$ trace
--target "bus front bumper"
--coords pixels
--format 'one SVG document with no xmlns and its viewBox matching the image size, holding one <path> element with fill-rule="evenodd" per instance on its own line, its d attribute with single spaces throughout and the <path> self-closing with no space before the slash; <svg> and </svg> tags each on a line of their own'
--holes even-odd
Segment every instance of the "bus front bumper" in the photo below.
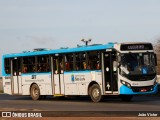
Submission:
<svg viewBox="0 0 160 120">
<path fill-rule="evenodd" d="M 158 89 L 158 84 L 157 84 L 153 87 L 152 91 L 148 91 L 147 92 L 145 91 L 144 91 L 140 92 L 142 91 L 136 92 L 135 92 L 130 88 L 124 85 L 123 84 L 120 88 L 120 94 L 125 95 L 132 95 L 145 94 L 152 94 L 157 93 Z M 145 88 L 145 87 L 144 86 L 144 88 Z"/>
</svg>

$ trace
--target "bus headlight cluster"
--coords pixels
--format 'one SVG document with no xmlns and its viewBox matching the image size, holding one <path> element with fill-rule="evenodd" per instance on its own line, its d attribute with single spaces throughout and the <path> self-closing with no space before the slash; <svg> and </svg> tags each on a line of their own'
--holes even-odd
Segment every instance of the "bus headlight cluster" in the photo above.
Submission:
<svg viewBox="0 0 160 120">
<path fill-rule="evenodd" d="M 130 88 L 131 88 L 131 84 L 125 81 L 121 80 L 120 81 L 121 83 L 126 86 Z"/>
<path fill-rule="evenodd" d="M 154 87 L 158 82 L 158 80 L 157 75 L 154 80 Z"/>
<path fill-rule="evenodd" d="M 154 82 L 154 87 L 158 82 L 157 78 Z"/>
</svg>

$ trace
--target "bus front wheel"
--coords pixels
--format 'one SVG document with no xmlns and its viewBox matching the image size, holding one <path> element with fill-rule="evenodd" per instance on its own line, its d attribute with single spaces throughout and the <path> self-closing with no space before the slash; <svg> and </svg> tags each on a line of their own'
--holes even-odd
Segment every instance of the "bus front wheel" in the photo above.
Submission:
<svg viewBox="0 0 160 120">
<path fill-rule="evenodd" d="M 41 99 L 40 92 L 40 90 L 37 84 L 33 84 L 31 87 L 31 96 L 33 100 L 37 100 Z"/>
<path fill-rule="evenodd" d="M 102 100 L 102 97 L 101 90 L 98 84 L 93 84 L 89 89 L 89 94 L 93 102 L 97 103 L 98 102 Z"/>
</svg>

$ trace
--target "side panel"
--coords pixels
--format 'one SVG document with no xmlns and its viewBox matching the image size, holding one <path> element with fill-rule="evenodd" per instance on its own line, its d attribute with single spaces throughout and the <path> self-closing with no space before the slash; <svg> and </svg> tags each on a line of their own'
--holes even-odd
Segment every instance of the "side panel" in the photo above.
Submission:
<svg viewBox="0 0 160 120">
<path fill-rule="evenodd" d="M 23 85 L 22 86 L 22 95 L 30 95 L 30 84 L 25 84 Z M 22 84 L 23 84 L 23 83 L 22 82 Z"/>
<path fill-rule="evenodd" d="M 54 93 L 56 94 L 60 94 L 60 85 L 59 74 L 55 74 L 54 77 L 54 83 L 55 89 Z"/>
<path fill-rule="evenodd" d="M 64 79 L 65 91 L 65 95 L 88 95 L 88 89 L 89 83 L 91 83 L 93 81 L 97 82 L 100 86 L 102 91 L 102 72 L 100 71 L 80 71 L 76 72 L 76 71 L 74 72 L 65 72 L 64 75 Z"/>
<path fill-rule="evenodd" d="M 66 93 L 64 91 L 64 74 L 62 74 L 60 75 L 61 85 L 60 83 L 61 87 L 60 85 L 61 89 L 61 94 L 62 94 Z"/>
<path fill-rule="evenodd" d="M 35 74 L 31 75 L 23 74 L 22 77 L 22 94 L 25 95 L 30 95 L 30 90 L 31 84 L 35 83 L 36 84 L 39 86 L 40 90 L 40 94 L 43 95 L 52 95 L 51 79 L 51 73 L 47 74 L 43 74 L 42 73 L 38 74 L 37 75 Z"/>
<path fill-rule="evenodd" d="M 12 94 L 11 91 L 11 77 L 3 77 L 3 87 L 4 93 L 8 94 Z"/>
<path fill-rule="evenodd" d="M 40 95 L 47 95 L 46 86 L 46 85 L 41 83 L 37 83 L 39 87 L 40 91 Z"/>
<path fill-rule="evenodd" d="M 74 83 L 70 84 L 72 83 L 66 83 L 65 86 L 65 95 L 78 95 L 78 89 L 77 84 L 72 84 Z"/>
<path fill-rule="evenodd" d="M 18 86 L 19 89 L 19 94 L 22 94 L 22 77 L 20 76 L 18 76 L 18 81 L 19 85 L 18 83 L 19 87 Z"/>
<path fill-rule="evenodd" d="M 13 85 L 14 87 L 13 88 L 14 94 L 18 94 L 19 92 L 19 85 L 18 81 L 20 81 L 16 78 L 19 78 L 17 76 L 13 76 Z"/>
<path fill-rule="evenodd" d="M 64 94 L 64 83 L 63 79 L 64 75 L 62 74 L 54 74 L 54 84 L 55 90 L 54 94 Z"/>
<path fill-rule="evenodd" d="M 87 91 L 88 93 L 87 88 L 87 84 L 85 83 L 79 83 L 78 85 L 79 91 L 79 95 L 87 95 Z"/>
<path fill-rule="evenodd" d="M 45 84 L 46 91 L 45 89 L 46 96 L 47 95 L 52 95 L 52 93 L 51 84 Z"/>
</svg>

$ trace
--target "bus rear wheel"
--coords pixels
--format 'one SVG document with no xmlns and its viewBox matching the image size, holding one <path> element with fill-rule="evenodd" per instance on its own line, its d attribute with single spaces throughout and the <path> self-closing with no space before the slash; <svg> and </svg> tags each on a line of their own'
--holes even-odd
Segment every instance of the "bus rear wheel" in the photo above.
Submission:
<svg viewBox="0 0 160 120">
<path fill-rule="evenodd" d="M 101 89 L 100 88 L 98 84 L 93 84 L 89 89 L 89 94 L 92 100 L 92 101 L 96 103 L 101 101 L 102 99 Z"/>
<path fill-rule="evenodd" d="M 37 100 L 41 99 L 40 92 L 40 90 L 37 84 L 33 84 L 31 87 L 31 96 L 33 100 Z"/>
</svg>

